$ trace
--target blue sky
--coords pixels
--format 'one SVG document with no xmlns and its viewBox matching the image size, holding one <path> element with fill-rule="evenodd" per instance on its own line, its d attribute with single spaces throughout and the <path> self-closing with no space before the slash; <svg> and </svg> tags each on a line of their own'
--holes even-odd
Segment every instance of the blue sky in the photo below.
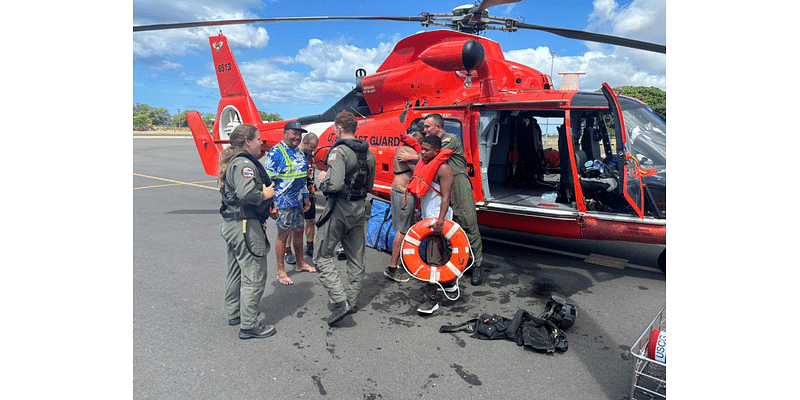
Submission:
<svg viewBox="0 0 800 400">
<path fill-rule="evenodd" d="M 373 74 L 400 39 L 421 31 L 441 28 L 423 27 L 417 22 L 323 21 L 230 26 L 133 33 L 133 101 L 167 109 L 172 114 L 188 109 L 216 113 L 219 95 L 207 39 L 221 30 L 228 37 L 248 88 L 259 110 L 278 114 L 287 119 L 323 112 L 354 86 L 356 69 L 363 68 Z M 568 39 L 545 32 L 521 30 L 517 32 L 487 31 L 485 36 L 500 43 L 508 59 L 530 66 L 549 74 L 552 66 L 554 83 L 558 87 L 562 81 L 559 72 L 587 72 L 581 79 L 581 89 L 596 90 L 606 81 L 612 86 L 654 86 L 666 90 L 666 55 Z M 423 12 L 446 13 L 461 5 L 470 4 L 468 0 L 442 1 L 276 1 L 200 0 L 167 2 L 151 0 L 133 0 L 133 25 L 227 19 L 315 16 L 416 16 Z M 527 23 L 597 32 L 657 43 L 666 44 L 666 0 L 597 1 L 556 1 L 524 0 L 518 3 L 496 6 L 489 9 L 489 15 L 518 18 Z"/>
</svg>

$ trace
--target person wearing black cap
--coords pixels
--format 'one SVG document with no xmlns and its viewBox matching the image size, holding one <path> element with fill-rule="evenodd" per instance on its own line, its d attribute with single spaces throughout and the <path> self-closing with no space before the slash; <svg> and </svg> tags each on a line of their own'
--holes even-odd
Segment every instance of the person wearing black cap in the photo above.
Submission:
<svg viewBox="0 0 800 400">
<path fill-rule="evenodd" d="M 299 145 L 301 141 L 302 133 L 307 132 L 297 121 L 289 121 L 284 128 L 284 140 L 271 148 L 266 159 L 265 166 L 270 178 L 275 184 L 275 192 L 274 201 L 278 210 L 275 216 L 278 233 L 276 242 L 277 278 L 281 284 L 290 285 L 294 283 L 287 275 L 284 264 L 287 238 L 293 233 L 293 244 L 297 257 L 295 271 L 300 272 L 304 271 L 316 272 L 315 268 L 305 262 L 303 258 L 303 234 L 305 223 L 304 214 L 310 207 L 309 192 L 306 185 L 308 165 L 306 157 Z"/>
</svg>

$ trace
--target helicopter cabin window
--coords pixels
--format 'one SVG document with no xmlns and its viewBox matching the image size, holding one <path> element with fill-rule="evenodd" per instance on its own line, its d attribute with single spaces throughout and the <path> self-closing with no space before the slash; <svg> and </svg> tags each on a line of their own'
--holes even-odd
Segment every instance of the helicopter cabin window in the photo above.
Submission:
<svg viewBox="0 0 800 400">
<path fill-rule="evenodd" d="M 462 125 L 461 120 L 444 118 L 444 125 L 443 130 L 448 133 L 456 135 L 463 142 Z M 422 132 L 424 132 L 424 118 L 418 118 L 413 121 L 409 126 L 415 126 Z"/>
<path fill-rule="evenodd" d="M 558 110 L 492 110 L 480 112 L 479 149 L 482 162 L 482 184 L 485 199 L 490 202 L 521 206 L 540 206 L 575 209 L 576 183 L 572 178 L 568 141 L 572 139 L 575 161 L 581 174 L 589 170 L 588 176 L 593 176 L 584 189 L 584 182 L 579 182 L 585 196 L 606 197 L 608 188 L 612 194 L 618 187 L 614 178 L 595 176 L 595 169 L 601 169 L 600 164 L 595 168 L 593 161 L 608 159 L 614 152 L 616 141 L 606 128 L 609 116 L 595 111 L 570 113 L 571 135 L 566 134 L 565 112 Z M 593 162 L 588 168 L 587 162 Z"/>
<path fill-rule="evenodd" d="M 448 133 L 456 135 L 460 139 L 461 139 L 463 144 L 462 128 L 461 121 L 453 119 L 448 119 L 444 118 L 444 125 L 443 130 Z"/>
</svg>

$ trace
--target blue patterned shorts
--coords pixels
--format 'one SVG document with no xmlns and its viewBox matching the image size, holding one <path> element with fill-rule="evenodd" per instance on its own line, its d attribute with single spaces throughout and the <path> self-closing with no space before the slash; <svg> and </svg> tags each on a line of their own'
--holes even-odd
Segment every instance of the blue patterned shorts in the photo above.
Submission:
<svg viewBox="0 0 800 400">
<path fill-rule="evenodd" d="M 276 227 L 280 230 L 285 231 L 292 230 L 297 228 L 304 227 L 305 222 L 304 213 L 301 206 L 288 208 L 279 210 L 279 214 L 276 223 Z"/>
</svg>

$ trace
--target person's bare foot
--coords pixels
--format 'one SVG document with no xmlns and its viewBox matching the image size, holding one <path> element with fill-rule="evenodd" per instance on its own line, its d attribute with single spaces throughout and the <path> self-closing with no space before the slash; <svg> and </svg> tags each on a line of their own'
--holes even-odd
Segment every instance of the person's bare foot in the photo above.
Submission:
<svg viewBox="0 0 800 400">
<path fill-rule="evenodd" d="M 281 274 L 279 273 L 277 277 L 278 280 L 281 284 L 286 285 L 293 285 L 293 282 L 285 273 Z"/>
<path fill-rule="evenodd" d="M 310 272 L 316 272 L 316 269 L 310 265 L 304 262 L 302 267 L 296 267 L 296 271 L 299 272 L 305 272 L 303 271 Z"/>
</svg>

